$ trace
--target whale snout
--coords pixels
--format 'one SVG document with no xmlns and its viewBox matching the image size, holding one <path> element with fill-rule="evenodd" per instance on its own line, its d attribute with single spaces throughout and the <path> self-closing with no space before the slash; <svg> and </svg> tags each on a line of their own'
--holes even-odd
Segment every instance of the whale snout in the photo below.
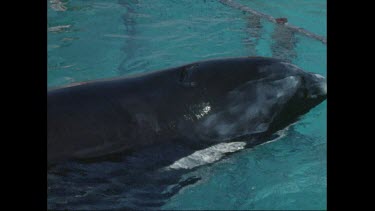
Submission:
<svg viewBox="0 0 375 211">
<path fill-rule="evenodd" d="M 318 74 L 314 74 L 315 78 L 316 78 L 316 82 L 315 84 L 316 88 L 314 89 L 316 89 L 316 93 L 315 94 L 321 97 L 324 97 L 325 98 L 327 94 L 327 82 L 326 78 Z"/>
<path fill-rule="evenodd" d="M 318 74 L 310 73 L 307 76 L 306 80 L 307 95 L 306 97 L 311 99 L 315 99 L 317 98 L 322 99 L 326 99 L 327 91 L 327 83 L 326 78 Z"/>
</svg>

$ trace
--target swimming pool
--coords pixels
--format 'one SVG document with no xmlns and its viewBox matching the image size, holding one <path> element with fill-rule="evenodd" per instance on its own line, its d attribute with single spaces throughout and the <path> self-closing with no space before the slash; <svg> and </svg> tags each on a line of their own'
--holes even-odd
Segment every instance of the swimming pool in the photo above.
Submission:
<svg viewBox="0 0 375 211">
<path fill-rule="evenodd" d="M 288 43 L 287 50 L 279 48 L 279 44 L 275 36 L 275 25 L 222 4 L 215 0 L 116 0 L 66 1 L 49 0 L 48 5 L 48 86 L 52 87 L 75 82 L 152 71 L 210 58 L 244 56 L 286 56 L 295 64 L 306 70 L 326 76 L 326 46 L 320 42 L 297 34 L 292 35 L 293 42 Z M 326 209 L 326 101 L 306 115 L 296 124 L 285 131 L 285 136 L 276 141 L 234 153 L 217 162 L 164 178 L 157 178 L 160 174 L 139 176 L 140 168 L 130 174 L 123 169 L 132 167 L 132 161 L 120 162 L 108 162 L 93 164 L 71 164 L 58 174 L 48 174 L 48 208 L 87 209 L 102 209 L 130 207 L 136 208 L 179 209 Z M 238 0 L 235 1 L 276 17 L 287 17 L 290 23 L 302 27 L 322 36 L 326 36 L 326 2 L 322 0 L 310 1 L 284 0 L 254 1 Z M 161 189 L 157 184 L 164 180 L 169 180 Z M 135 182 L 132 177 L 141 177 Z M 142 180 L 148 181 L 142 187 Z"/>
</svg>

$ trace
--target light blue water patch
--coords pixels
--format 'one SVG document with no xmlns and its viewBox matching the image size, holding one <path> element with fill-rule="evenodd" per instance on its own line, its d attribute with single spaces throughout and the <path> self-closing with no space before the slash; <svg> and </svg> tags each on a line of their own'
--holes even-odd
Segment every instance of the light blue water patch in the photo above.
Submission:
<svg viewBox="0 0 375 211">
<path fill-rule="evenodd" d="M 55 86 L 75 82 L 114 76 L 119 63 L 124 57 L 121 48 L 122 43 L 112 36 L 117 34 L 124 35 L 125 26 L 122 21 L 121 15 L 125 9 L 115 1 L 110 2 L 108 1 L 65 1 L 66 11 L 56 11 L 50 7 L 48 10 L 48 43 L 47 47 L 48 63 L 48 86 Z"/>
<path fill-rule="evenodd" d="M 277 28 L 273 23 L 255 19 L 250 15 L 224 5 L 215 0 L 74 0 L 49 0 L 48 5 L 47 45 L 48 61 L 48 88 L 75 82 L 133 74 L 139 72 L 148 72 L 192 62 L 214 58 L 244 56 L 267 56 L 280 55 L 307 71 L 326 76 L 326 46 L 320 42 L 299 34 L 290 34 Z M 138 208 L 150 206 L 166 209 L 300 209 L 326 209 L 326 101 L 302 117 L 298 123 L 289 128 L 284 137 L 276 141 L 238 152 L 227 156 L 221 161 L 195 169 L 176 179 L 200 178 L 199 182 L 192 182 L 182 186 L 177 181 L 171 181 L 173 187 L 180 186 L 174 194 L 163 195 L 146 205 L 132 200 L 147 192 L 155 194 L 163 190 L 155 187 L 155 183 L 149 182 L 145 188 L 132 186 L 126 182 L 133 181 L 131 176 L 150 178 L 155 175 L 133 175 L 125 171 L 128 163 L 118 164 L 99 164 L 83 166 L 76 166 L 77 172 L 71 182 L 65 177 L 55 185 L 50 185 L 48 202 L 51 208 L 88 209 L 108 209 L 112 207 L 126 207 L 131 201 L 138 204 Z M 319 35 L 326 36 L 326 0 L 283 0 L 255 1 L 235 0 L 238 2 L 275 17 L 287 17 L 291 24 L 302 27 Z M 281 35 L 290 38 L 290 42 L 276 38 Z M 131 186 L 134 191 L 125 192 Z M 103 171 L 95 173 L 98 167 Z M 55 176 L 51 176 L 50 180 L 54 181 Z"/>
</svg>

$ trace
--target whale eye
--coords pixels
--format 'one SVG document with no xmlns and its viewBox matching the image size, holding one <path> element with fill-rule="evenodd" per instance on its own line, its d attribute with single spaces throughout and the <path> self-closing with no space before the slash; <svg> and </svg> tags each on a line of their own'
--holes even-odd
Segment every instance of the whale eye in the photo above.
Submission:
<svg viewBox="0 0 375 211">
<path fill-rule="evenodd" d="M 186 70 L 187 69 L 183 69 L 180 73 L 180 77 L 179 81 L 181 82 L 186 81 L 187 76 L 188 78 L 188 74 Z"/>
<path fill-rule="evenodd" d="M 181 72 L 180 70 L 179 82 L 185 87 L 195 87 L 197 86 L 197 82 L 193 81 L 192 76 L 194 69 L 198 66 L 195 64 L 193 65 L 187 66 L 182 68 Z"/>
</svg>

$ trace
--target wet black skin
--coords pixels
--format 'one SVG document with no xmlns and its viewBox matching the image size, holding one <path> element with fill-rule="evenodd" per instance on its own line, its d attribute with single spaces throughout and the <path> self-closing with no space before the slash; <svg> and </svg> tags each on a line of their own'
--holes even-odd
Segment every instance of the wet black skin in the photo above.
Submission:
<svg viewBox="0 0 375 211">
<path fill-rule="evenodd" d="M 137 76 L 95 81 L 52 89 L 48 91 L 48 164 L 74 159 L 91 158 L 127 151 L 136 150 L 143 147 L 172 140 L 195 144 L 199 148 L 219 142 L 234 140 L 240 137 L 249 136 L 257 145 L 263 136 L 268 136 L 292 123 L 299 117 L 326 99 L 326 80 L 311 73 L 306 72 L 294 66 L 277 59 L 258 57 L 243 57 L 203 61 Z"/>
</svg>

